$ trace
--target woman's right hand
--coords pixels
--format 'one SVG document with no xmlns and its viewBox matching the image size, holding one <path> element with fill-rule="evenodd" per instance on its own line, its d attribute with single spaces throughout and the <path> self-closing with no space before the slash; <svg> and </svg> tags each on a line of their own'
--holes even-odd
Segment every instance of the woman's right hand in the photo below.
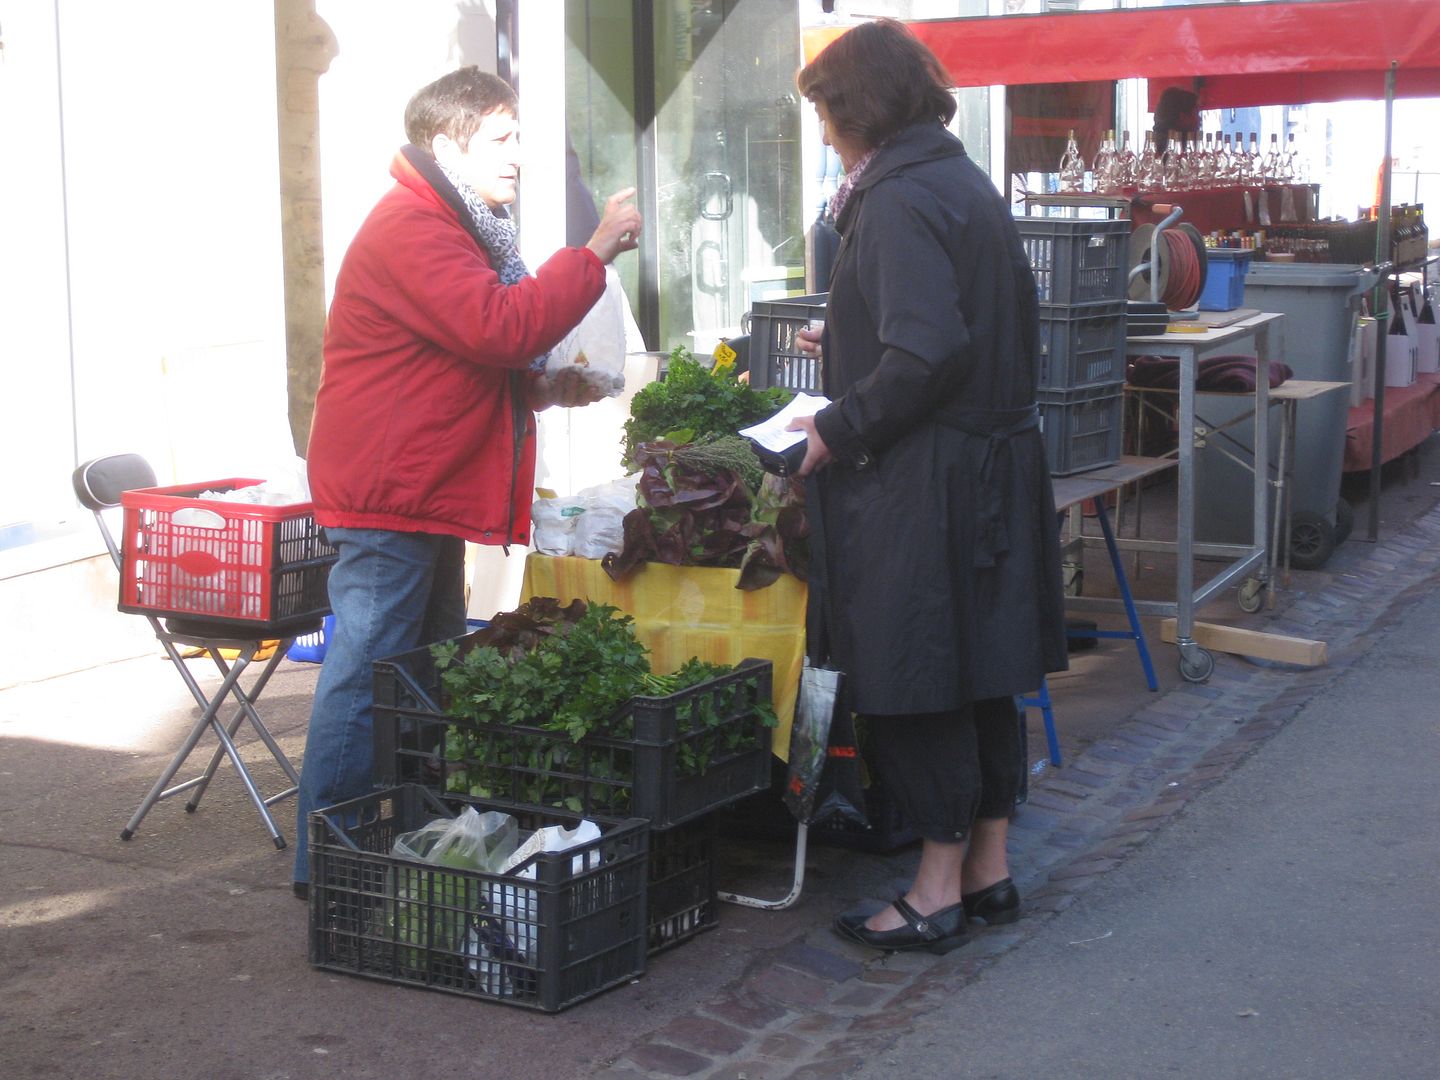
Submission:
<svg viewBox="0 0 1440 1080">
<path fill-rule="evenodd" d="M 638 248 L 638 238 L 643 222 L 639 210 L 628 202 L 636 193 L 636 188 L 630 187 L 614 193 L 606 202 L 603 218 L 586 246 L 598 256 L 603 263 L 610 264 L 620 253 Z"/>
</svg>

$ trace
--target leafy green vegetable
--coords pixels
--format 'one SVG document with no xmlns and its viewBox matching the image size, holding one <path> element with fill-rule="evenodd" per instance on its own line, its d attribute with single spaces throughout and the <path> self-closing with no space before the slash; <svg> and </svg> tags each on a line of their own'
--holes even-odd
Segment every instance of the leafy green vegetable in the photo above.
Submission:
<svg viewBox="0 0 1440 1080">
<path fill-rule="evenodd" d="M 723 466 L 705 447 L 681 446 L 662 440 L 637 448 L 641 471 L 637 489 L 641 506 L 624 517 L 621 551 L 607 554 L 601 565 L 612 579 L 621 580 L 645 562 L 741 569 L 739 589 L 766 587 L 787 571 L 805 581 L 808 576 L 808 529 L 801 481 L 760 472 L 761 482 L 753 489 L 745 482 L 743 469 Z"/>
<path fill-rule="evenodd" d="M 448 725 L 442 747 L 448 791 L 484 798 L 499 798 L 592 813 L 623 813 L 629 810 L 635 771 L 633 746 L 577 746 L 590 734 L 625 740 L 634 738 L 633 712 L 624 706 L 634 697 L 666 698 L 730 673 L 734 668 L 691 659 L 671 674 L 651 673 L 645 648 L 634 635 L 633 619 L 610 606 L 579 601 L 563 609 L 555 600 L 540 597 L 514 612 L 496 616 L 489 628 L 463 639 L 430 647 L 441 678 L 443 709 L 460 722 Z M 769 728 L 777 722 L 771 701 L 758 696 L 755 680 L 745 679 L 697 693 L 676 703 L 677 764 L 680 775 L 702 775 L 711 763 L 752 748 L 756 717 Z M 536 728 L 565 735 L 563 740 L 535 734 Z"/>
<path fill-rule="evenodd" d="M 685 348 L 673 349 L 666 378 L 642 387 L 631 400 L 630 417 L 624 424 L 622 464 L 630 471 L 641 467 L 637 452 L 641 444 L 666 439 L 677 444 L 694 442 L 713 435 L 733 436 L 740 430 L 774 414 L 790 401 L 793 392 L 783 388 L 754 389 L 739 380 L 731 370 L 716 374 L 701 366 Z"/>
</svg>

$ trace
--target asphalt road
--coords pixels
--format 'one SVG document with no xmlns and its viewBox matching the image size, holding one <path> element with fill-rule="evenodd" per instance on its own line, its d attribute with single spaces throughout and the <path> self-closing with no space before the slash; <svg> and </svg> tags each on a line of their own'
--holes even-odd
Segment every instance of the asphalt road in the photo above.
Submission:
<svg viewBox="0 0 1440 1080">
<path fill-rule="evenodd" d="M 857 1075 L 866 1078 L 1114 1078 L 1133 1077 L 1280 1078 L 1435 1077 L 1440 1056 L 1440 808 L 1435 769 L 1440 760 L 1440 668 L 1433 653 L 1440 638 L 1440 592 L 1410 603 L 1365 657 L 1219 784 L 1195 801 L 1148 844 L 972 983 L 946 1007 L 916 1022 L 893 1048 Z"/>
</svg>

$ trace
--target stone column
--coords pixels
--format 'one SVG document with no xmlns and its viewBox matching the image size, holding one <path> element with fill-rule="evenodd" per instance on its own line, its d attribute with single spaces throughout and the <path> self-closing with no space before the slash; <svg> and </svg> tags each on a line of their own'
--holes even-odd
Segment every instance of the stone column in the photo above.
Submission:
<svg viewBox="0 0 1440 1080">
<path fill-rule="evenodd" d="M 325 318 L 325 285 L 321 203 L 319 79 L 338 52 L 336 37 L 315 11 L 315 0 L 274 0 L 278 129 L 286 331 L 288 414 L 296 453 L 305 456 L 322 364 L 322 343 Z"/>
</svg>

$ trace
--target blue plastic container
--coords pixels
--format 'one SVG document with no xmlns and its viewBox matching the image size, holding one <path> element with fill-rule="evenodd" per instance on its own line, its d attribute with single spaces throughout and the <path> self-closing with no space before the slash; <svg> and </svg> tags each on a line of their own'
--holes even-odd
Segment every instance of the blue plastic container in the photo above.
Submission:
<svg viewBox="0 0 1440 1080">
<path fill-rule="evenodd" d="M 291 661 L 309 663 L 323 663 L 328 636 L 333 634 L 334 615 L 326 615 L 323 620 L 321 631 L 299 636 L 294 640 L 285 657 Z"/>
<path fill-rule="evenodd" d="M 1206 248 L 1207 270 L 1205 283 L 1198 301 L 1198 309 L 1208 311 L 1230 311 L 1242 306 L 1245 293 L 1245 280 L 1253 254 L 1251 250 L 1215 248 Z"/>
</svg>

